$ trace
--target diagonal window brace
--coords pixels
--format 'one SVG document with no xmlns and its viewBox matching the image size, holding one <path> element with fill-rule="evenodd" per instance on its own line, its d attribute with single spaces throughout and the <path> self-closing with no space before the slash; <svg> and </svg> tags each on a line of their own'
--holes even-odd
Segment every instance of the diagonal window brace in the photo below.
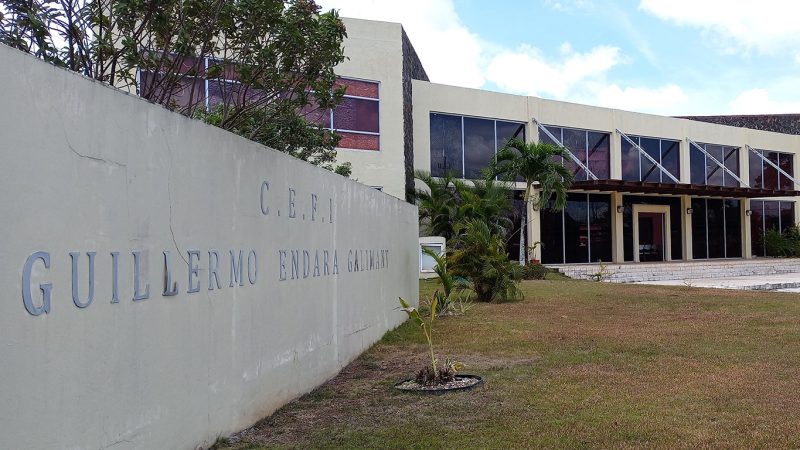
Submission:
<svg viewBox="0 0 800 450">
<path fill-rule="evenodd" d="M 765 162 L 774 168 L 781 174 L 785 176 L 797 186 L 800 186 L 800 182 L 790 175 L 776 164 L 767 158 L 759 151 L 755 149 L 748 145 L 746 145 L 747 149 L 751 152 L 755 154 Z"/>
<path fill-rule="evenodd" d="M 598 177 L 578 158 L 558 139 L 543 125 L 535 118 L 532 118 L 532 120 L 538 127 L 541 130 L 554 142 L 561 148 L 565 150 L 573 161 L 583 170 L 587 173 L 592 180 L 598 180 Z"/>
<path fill-rule="evenodd" d="M 657 161 L 653 158 L 641 147 L 637 144 L 620 130 L 617 127 L 616 132 L 618 133 L 630 144 L 639 151 L 640 154 L 644 156 L 659 169 L 662 173 L 666 175 L 676 184 L 680 184 L 680 181 L 674 176 L 665 168 Z"/>
<path fill-rule="evenodd" d="M 721 162 L 709 153 L 701 146 L 694 141 L 687 137 L 688 143 L 693 146 L 704 154 L 713 162 L 721 168 L 739 182 L 741 187 L 742 186 L 749 188 L 749 184 L 744 181 Z"/>
</svg>

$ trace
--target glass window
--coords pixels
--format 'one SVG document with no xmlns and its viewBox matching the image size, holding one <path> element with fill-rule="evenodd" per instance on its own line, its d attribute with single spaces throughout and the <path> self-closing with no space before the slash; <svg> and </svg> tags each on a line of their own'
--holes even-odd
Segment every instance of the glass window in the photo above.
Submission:
<svg viewBox="0 0 800 450">
<path fill-rule="evenodd" d="M 562 136 L 562 142 L 564 146 L 584 164 L 588 164 L 587 155 L 587 150 L 586 131 L 564 128 Z M 575 180 L 588 180 L 588 175 L 584 170 L 580 169 L 577 163 L 569 157 L 563 164 L 575 175 Z"/>
<path fill-rule="evenodd" d="M 590 234 L 589 238 L 590 258 L 591 263 L 599 261 L 608 262 L 612 261 L 612 241 L 611 218 L 611 199 L 609 195 L 589 194 L 589 226 Z"/>
<path fill-rule="evenodd" d="M 741 178 L 741 175 L 739 171 L 739 148 L 731 147 L 723 147 L 724 153 L 724 160 L 720 160 L 726 168 Z M 723 174 L 724 178 L 724 185 L 730 187 L 739 187 L 739 182 L 729 173 L 726 172 Z"/>
<path fill-rule="evenodd" d="M 374 100 L 358 98 L 344 97 L 339 105 L 334 109 L 333 116 L 333 126 L 335 130 L 364 132 L 375 133 L 379 133 L 379 102 Z"/>
<path fill-rule="evenodd" d="M 464 130 L 464 166 L 465 178 L 470 179 L 478 179 L 483 178 L 482 171 L 489 166 L 495 154 L 495 147 L 496 141 L 495 136 L 494 121 L 490 120 L 465 117 L 463 122 Z"/>
<path fill-rule="evenodd" d="M 725 215 L 724 202 L 720 199 L 706 199 L 707 220 L 708 258 L 725 258 Z"/>
<path fill-rule="evenodd" d="M 552 126 L 544 126 L 560 143 L 593 172 L 598 179 L 608 179 L 610 175 L 610 135 L 606 133 L 577 129 Z M 575 176 L 576 181 L 590 180 L 590 176 L 571 158 L 558 158 Z M 539 130 L 539 141 L 553 145 L 559 145 L 559 142 L 553 141 L 544 131 Z"/>
<path fill-rule="evenodd" d="M 792 181 L 787 177 L 779 172 L 776 168 L 752 152 L 748 152 L 750 165 L 750 185 L 754 188 L 761 188 L 773 190 L 790 190 L 794 189 Z M 793 175 L 793 165 L 794 155 L 792 154 L 773 151 L 755 150 L 758 153 L 790 175 Z"/>
<path fill-rule="evenodd" d="M 711 159 L 711 158 L 706 157 L 706 171 L 707 177 L 706 184 L 716 186 L 722 186 L 724 183 L 723 175 L 725 171 Z M 722 146 L 714 145 L 706 145 L 706 152 L 719 162 L 723 161 L 723 150 Z"/>
<path fill-rule="evenodd" d="M 680 174 L 680 165 L 679 161 L 680 157 L 679 142 L 666 140 L 661 140 L 661 164 L 666 170 L 672 174 Z M 661 178 L 662 182 L 667 182 L 672 183 L 672 180 L 667 176 L 662 174 Z M 680 177 L 676 175 L 676 179 Z"/>
<path fill-rule="evenodd" d="M 793 176 L 793 155 L 789 154 L 781 153 L 779 156 L 779 166 L 783 171 L 792 176 Z M 782 174 L 779 174 L 779 189 L 784 190 L 793 190 L 794 188 L 793 182 L 789 178 Z"/>
<path fill-rule="evenodd" d="M 622 176 L 623 180 L 654 182 L 673 183 L 672 179 L 661 171 L 651 160 L 644 155 L 624 137 L 620 137 L 621 141 Z M 656 138 L 633 136 L 628 136 L 631 140 L 644 150 L 643 151 L 678 180 L 680 176 L 680 159 L 679 153 L 680 142 Z"/>
<path fill-rule="evenodd" d="M 765 251 L 762 239 L 764 232 L 763 201 L 750 200 L 751 216 L 750 215 L 751 226 L 751 234 L 752 254 L 759 256 L 765 256 Z"/>
<path fill-rule="evenodd" d="M 690 161 L 691 181 L 694 184 L 703 184 L 719 186 L 739 187 L 739 182 L 725 170 L 700 150 L 692 143 L 690 153 L 691 157 Z M 706 151 L 712 157 L 721 163 L 727 169 L 738 176 L 739 174 L 739 148 L 735 147 L 701 143 L 697 145 Z"/>
<path fill-rule="evenodd" d="M 654 163 L 650 161 L 647 157 L 640 155 L 641 177 L 641 181 L 652 182 L 661 182 L 661 172 Z M 660 164 L 660 142 L 658 139 L 646 138 L 639 138 L 639 144 L 650 157 Z"/>
<path fill-rule="evenodd" d="M 565 263 L 571 263 L 588 262 L 589 255 L 588 212 L 588 204 L 586 194 L 570 194 L 570 201 L 568 201 L 564 210 L 564 241 Z"/>
<path fill-rule="evenodd" d="M 761 188 L 763 185 L 763 163 L 762 159 L 751 151 L 752 152 L 748 152 L 749 168 L 749 183 L 752 188 Z M 756 152 L 760 152 L 760 150 L 756 150 Z"/>
<path fill-rule="evenodd" d="M 552 210 L 553 200 L 551 200 L 546 207 L 540 211 L 541 229 L 541 245 L 542 263 L 547 264 L 560 264 L 564 262 L 563 257 L 563 212 Z"/>
<path fill-rule="evenodd" d="M 694 259 L 705 259 L 708 257 L 707 226 L 706 222 L 707 218 L 706 204 L 705 199 L 692 198 L 691 202 L 692 212 L 692 254 Z"/>
<path fill-rule="evenodd" d="M 705 160 L 705 155 L 698 149 L 692 145 L 690 151 L 690 180 L 692 184 L 705 184 L 706 180 L 705 169 L 706 171 Z"/>
<path fill-rule="evenodd" d="M 764 173 L 764 183 L 763 185 L 764 189 L 777 190 L 779 184 L 778 175 L 778 171 L 772 164 L 762 161 L 764 165 L 763 169 Z M 778 163 L 779 156 L 777 152 L 764 152 L 764 156 L 776 166 Z"/>
<path fill-rule="evenodd" d="M 741 235 L 741 208 L 739 200 L 730 199 L 726 200 L 715 199 L 692 198 L 692 247 L 694 259 L 742 257 Z"/>
<path fill-rule="evenodd" d="M 452 172 L 459 177 L 463 176 L 462 153 L 462 117 L 456 116 L 432 113 L 430 116 L 431 140 L 430 146 L 431 156 L 431 174 L 434 176 L 442 176 L 448 172 Z"/>
<path fill-rule="evenodd" d="M 503 147 L 509 139 L 516 138 L 525 141 L 525 124 L 523 123 L 436 113 L 430 113 L 430 135 L 431 175 L 436 176 L 442 176 L 445 172 L 450 171 L 460 178 L 475 179 L 483 177 L 483 170 L 488 167 L 497 151 Z"/>
<path fill-rule="evenodd" d="M 498 151 L 504 147 L 510 139 L 514 138 L 525 141 L 525 124 L 510 122 L 506 122 L 498 120 L 496 122 L 496 147 Z"/>
<path fill-rule="evenodd" d="M 742 225 L 741 206 L 739 200 L 731 199 L 727 199 L 725 203 L 725 254 L 727 258 L 737 258 L 742 256 L 742 241 L 741 237 L 742 231 L 741 227 Z"/>
<path fill-rule="evenodd" d="M 610 134 L 604 133 L 589 131 L 587 134 L 588 164 L 589 169 L 601 180 L 610 179 Z"/>
<path fill-rule="evenodd" d="M 794 202 L 781 201 L 779 206 L 780 212 L 780 228 L 782 232 L 794 226 Z"/>
<path fill-rule="evenodd" d="M 609 195 L 599 194 L 583 194 L 573 193 L 568 195 L 567 205 L 564 210 L 559 212 L 551 210 L 553 199 L 540 211 L 541 227 L 542 262 L 547 264 L 595 262 L 600 261 L 611 261 L 612 244 L 611 237 L 611 199 Z"/>
<path fill-rule="evenodd" d="M 638 181 L 641 179 L 641 175 L 639 163 L 639 151 L 626 140 L 624 138 L 621 143 L 622 180 Z"/>
</svg>

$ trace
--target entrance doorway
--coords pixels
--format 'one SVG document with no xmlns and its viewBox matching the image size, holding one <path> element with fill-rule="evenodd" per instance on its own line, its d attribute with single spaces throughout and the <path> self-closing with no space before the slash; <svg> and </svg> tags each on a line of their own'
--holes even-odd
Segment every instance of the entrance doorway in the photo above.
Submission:
<svg viewBox="0 0 800 450">
<path fill-rule="evenodd" d="M 634 251 L 635 261 L 645 262 L 654 261 L 670 261 L 670 226 L 669 207 L 658 205 L 634 205 Z"/>
</svg>

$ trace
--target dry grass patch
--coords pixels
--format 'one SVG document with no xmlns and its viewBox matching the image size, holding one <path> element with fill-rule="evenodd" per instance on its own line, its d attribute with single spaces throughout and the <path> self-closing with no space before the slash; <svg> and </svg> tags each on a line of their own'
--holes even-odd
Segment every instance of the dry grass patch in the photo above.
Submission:
<svg viewBox="0 0 800 450">
<path fill-rule="evenodd" d="M 325 385 L 292 403 L 235 438 L 233 448 L 515 448 L 545 447 L 594 448 L 799 447 L 800 439 L 800 296 L 793 294 L 730 291 L 554 280 L 523 282 L 526 299 L 517 303 L 479 304 L 465 316 L 442 318 L 434 328 L 438 354 L 466 362 L 466 372 L 483 375 L 487 383 L 476 390 L 433 397 L 399 393 L 390 388 L 396 380 L 411 375 L 426 361 L 425 344 L 417 330 L 407 324 L 387 334 L 384 339 Z M 435 286 L 430 282 L 421 282 L 422 295 L 428 295 Z"/>
</svg>

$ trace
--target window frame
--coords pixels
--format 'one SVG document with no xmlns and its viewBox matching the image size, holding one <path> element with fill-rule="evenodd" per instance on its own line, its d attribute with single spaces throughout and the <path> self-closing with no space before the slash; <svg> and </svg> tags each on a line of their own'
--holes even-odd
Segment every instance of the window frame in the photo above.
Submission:
<svg viewBox="0 0 800 450">
<path fill-rule="evenodd" d="M 676 179 L 681 180 L 681 164 L 682 160 L 681 149 L 681 145 L 682 141 L 673 139 L 653 136 L 633 135 L 625 135 L 636 143 L 639 147 L 643 149 L 641 139 L 651 139 L 659 141 L 659 148 L 658 163 L 666 169 L 663 162 L 663 141 L 666 141 L 678 144 L 677 153 L 677 173 L 670 172 Z M 642 178 L 642 161 L 643 157 L 640 151 L 634 147 L 638 158 L 638 163 L 639 173 L 638 180 L 625 180 L 624 173 L 620 174 L 621 180 L 645 182 Z M 625 152 L 621 148 L 626 144 L 631 145 L 620 135 L 620 161 Z M 659 177 L 658 183 L 664 183 L 664 173 L 654 165 L 654 169 L 658 169 Z M 668 178 L 667 184 L 673 182 Z"/>
<path fill-rule="evenodd" d="M 466 164 L 465 134 L 464 119 L 466 118 L 491 121 L 493 122 L 494 138 L 494 156 L 499 152 L 497 137 L 497 123 L 499 122 L 516 124 L 521 126 L 524 134 L 523 139 L 527 143 L 527 122 L 505 119 L 489 117 L 484 117 L 471 115 L 442 112 L 430 110 L 428 117 L 429 117 L 428 124 L 429 130 L 428 143 L 429 149 L 428 154 L 432 164 L 431 151 L 431 145 L 430 120 L 433 115 L 455 117 L 459 118 L 461 123 L 460 127 L 461 131 L 460 139 L 461 155 L 461 173 L 459 178 L 465 180 L 470 180 L 473 178 L 466 178 Z M 431 173 L 434 173 L 431 166 Z"/>
<path fill-rule="evenodd" d="M 564 144 L 564 130 L 570 130 L 584 132 L 585 136 L 585 145 L 584 152 L 586 159 L 581 161 L 585 166 L 594 172 L 590 164 L 589 145 L 589 133 L 598 133 L 608 136 L 608 167 L 605 169 L 608 174 L 607 179 L 611 179 L 611 161 L 612 150 L 611 141 L 613 133 L 601 130 L 564 126 L 541 123 L 541 126 L 545 128 L 549 132 L 555 136 L 552 129 L 560 129 L 561 133 L 559 139 L 562 146 L 572 153 Z M 588 173 L 577 165 L 574 175 L 583 172 L 586 180 L 579 180 L 576 177 L 576 181 L 586 181 L 591 179 Z M 568 164 L 575 164 L 571 158 L 562 158 L 562 163 L 566 168 Z M 538 133 L 539 141 L 541 141 L 542 128 L 538 128 Z M 579 156 L 573 154 L 576 158 Z M 605 179 L 598 177 L 598 179 Z"/>
<path fill-rule="evenodd" d="M 708 186 L 715 186 L 728 187 L 727 180 L 732 177 L 725 170 L 718 166 L 712 161 L 708 157 L 706 153 L 700 152 L 703 157 L 703 166 L 704 178 L 702 183 L 697 183 L 691 178 L 692 168 L 691 150 L 699 151 L 696 147 L 690 146 L 689 164 L 690 180 L 690 184 L 700 184 Z M 716 146 L 722 148 L 722 159 L 717 158 L 723 165 L 726 168 L 737 175 L 742 180 L 742 172 L 741 155 L 742 147 L 722 144 L 716 144 L 704 142 L 695 142 L 698 146 L 702 147 L 704 151 L 710 153 L 707 146 Z M 708 179 L 709 175 L 708 171 L 709 163 L 713 164 L 722 171 L 722 184 L 709 184 Z M 731 149 L 735 149 L 737 153 L 737 171 L 733 170 L 725 164 L 727 151 Z M 737 180 L 733 179 L 737 187 L 740 187 Z"/>
</svg>

